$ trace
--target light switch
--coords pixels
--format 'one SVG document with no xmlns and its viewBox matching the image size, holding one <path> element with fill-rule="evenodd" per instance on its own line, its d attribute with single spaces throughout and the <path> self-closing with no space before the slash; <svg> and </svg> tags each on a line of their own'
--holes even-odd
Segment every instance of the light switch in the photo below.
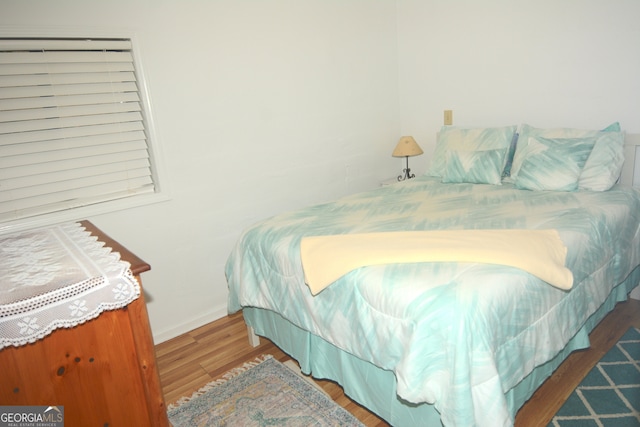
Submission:
<svg viewBox="0 0 640 427">
<path fill-rule="evenodd" d="M 453 119 L 452 110 L 444 110 L 444 125 L 452 125 L 453 123 Z"/>
</svg>

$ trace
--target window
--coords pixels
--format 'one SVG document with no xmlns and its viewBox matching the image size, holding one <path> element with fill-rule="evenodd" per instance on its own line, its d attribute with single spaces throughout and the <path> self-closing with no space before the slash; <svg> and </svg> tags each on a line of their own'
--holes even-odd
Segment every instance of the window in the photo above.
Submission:
<svg viewBox="0 0 640 427">
<path fill-rule="evenodd" d="M 130 39 L 56 39 L 0 38 L 0 229 L 14 222 L 64 212 L 75 219 L 81 219 L 83 208 L 92 207 L 94 212 L 103 212 L 151 201 L 150 195 L 159 195 L 159 184 L 151 141 L 143 93 L 137 74 Z"/>
</svg>

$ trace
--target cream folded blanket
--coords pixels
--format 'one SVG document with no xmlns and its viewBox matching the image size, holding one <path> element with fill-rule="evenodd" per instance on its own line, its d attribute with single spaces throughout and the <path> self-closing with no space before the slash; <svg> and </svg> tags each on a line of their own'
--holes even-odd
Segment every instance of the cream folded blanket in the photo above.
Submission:
<svg viewBox="0 0 640 427">
<path fill-rule="evenodd" d="M 570 270 L 565 267 L 567 249 L 556 230 L 536 230 L 502 229 L 500 230 L 446 230 L 385 232 L 303 237 L 301 241 L 301 259 L 306 283 L 314 296 L 347 273 L 360 267 L 367 266 L 399 263 L 444 262 L 479 263 L 504 265 L 519 268 L 536 276 L 553 286 L 567 290 L 573 286 L 573 276 Z"/>
</svg>

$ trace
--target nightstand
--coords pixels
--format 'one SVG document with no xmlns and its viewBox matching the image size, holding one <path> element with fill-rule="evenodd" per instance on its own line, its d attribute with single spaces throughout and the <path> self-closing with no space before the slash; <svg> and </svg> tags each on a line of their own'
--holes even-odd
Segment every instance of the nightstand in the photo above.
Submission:
<svg viewBox="0 0 640 427">
<path fill-rule="evenodd" d="M 392 177 L 394 178 L 389 178 L 380 182 L 380 186 L 383 187 L 395 184 L 402 181 L 398 181 L 397 177 Z"/>
</svg>

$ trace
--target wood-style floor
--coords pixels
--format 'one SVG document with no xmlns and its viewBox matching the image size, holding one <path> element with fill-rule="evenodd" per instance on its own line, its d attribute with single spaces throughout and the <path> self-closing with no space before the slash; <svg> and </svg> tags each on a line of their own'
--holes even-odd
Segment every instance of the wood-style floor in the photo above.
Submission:
<svg viewBox="0 0 640 427">
<path fill-rule="evenodd" d="M 190 395 L 208 382 L 218 378 L 231 369 L 264 354 L 270 354 L 283 363 L 291 358 L 267 339 L 261 338 L 261 343 L 256 349 L 249 345 L 246 328 L 241 314 L 235 314 L 218 320 L 156 346 L 157 359 L 163 390 L 167 404 L 173 403 L 181 397 Z M 538 390 L 519 412 L 516 419 L 516 427 L 546 426 L 555 413 L 562 405 L 571 392 L 596 363 L 615 343 L 630 326 L 640 327 L 640 300 L 630 300 L 620 304 L 597 327 L 590 336 L 592 345 L 590 349 L 574 352 Z M 345 396 L 340 386 L 332 382 L 320 380 L 316 381 L 336 402 L 345 408 L 367 426 L 388 426 L 386 422 Z"/>
</svg>

